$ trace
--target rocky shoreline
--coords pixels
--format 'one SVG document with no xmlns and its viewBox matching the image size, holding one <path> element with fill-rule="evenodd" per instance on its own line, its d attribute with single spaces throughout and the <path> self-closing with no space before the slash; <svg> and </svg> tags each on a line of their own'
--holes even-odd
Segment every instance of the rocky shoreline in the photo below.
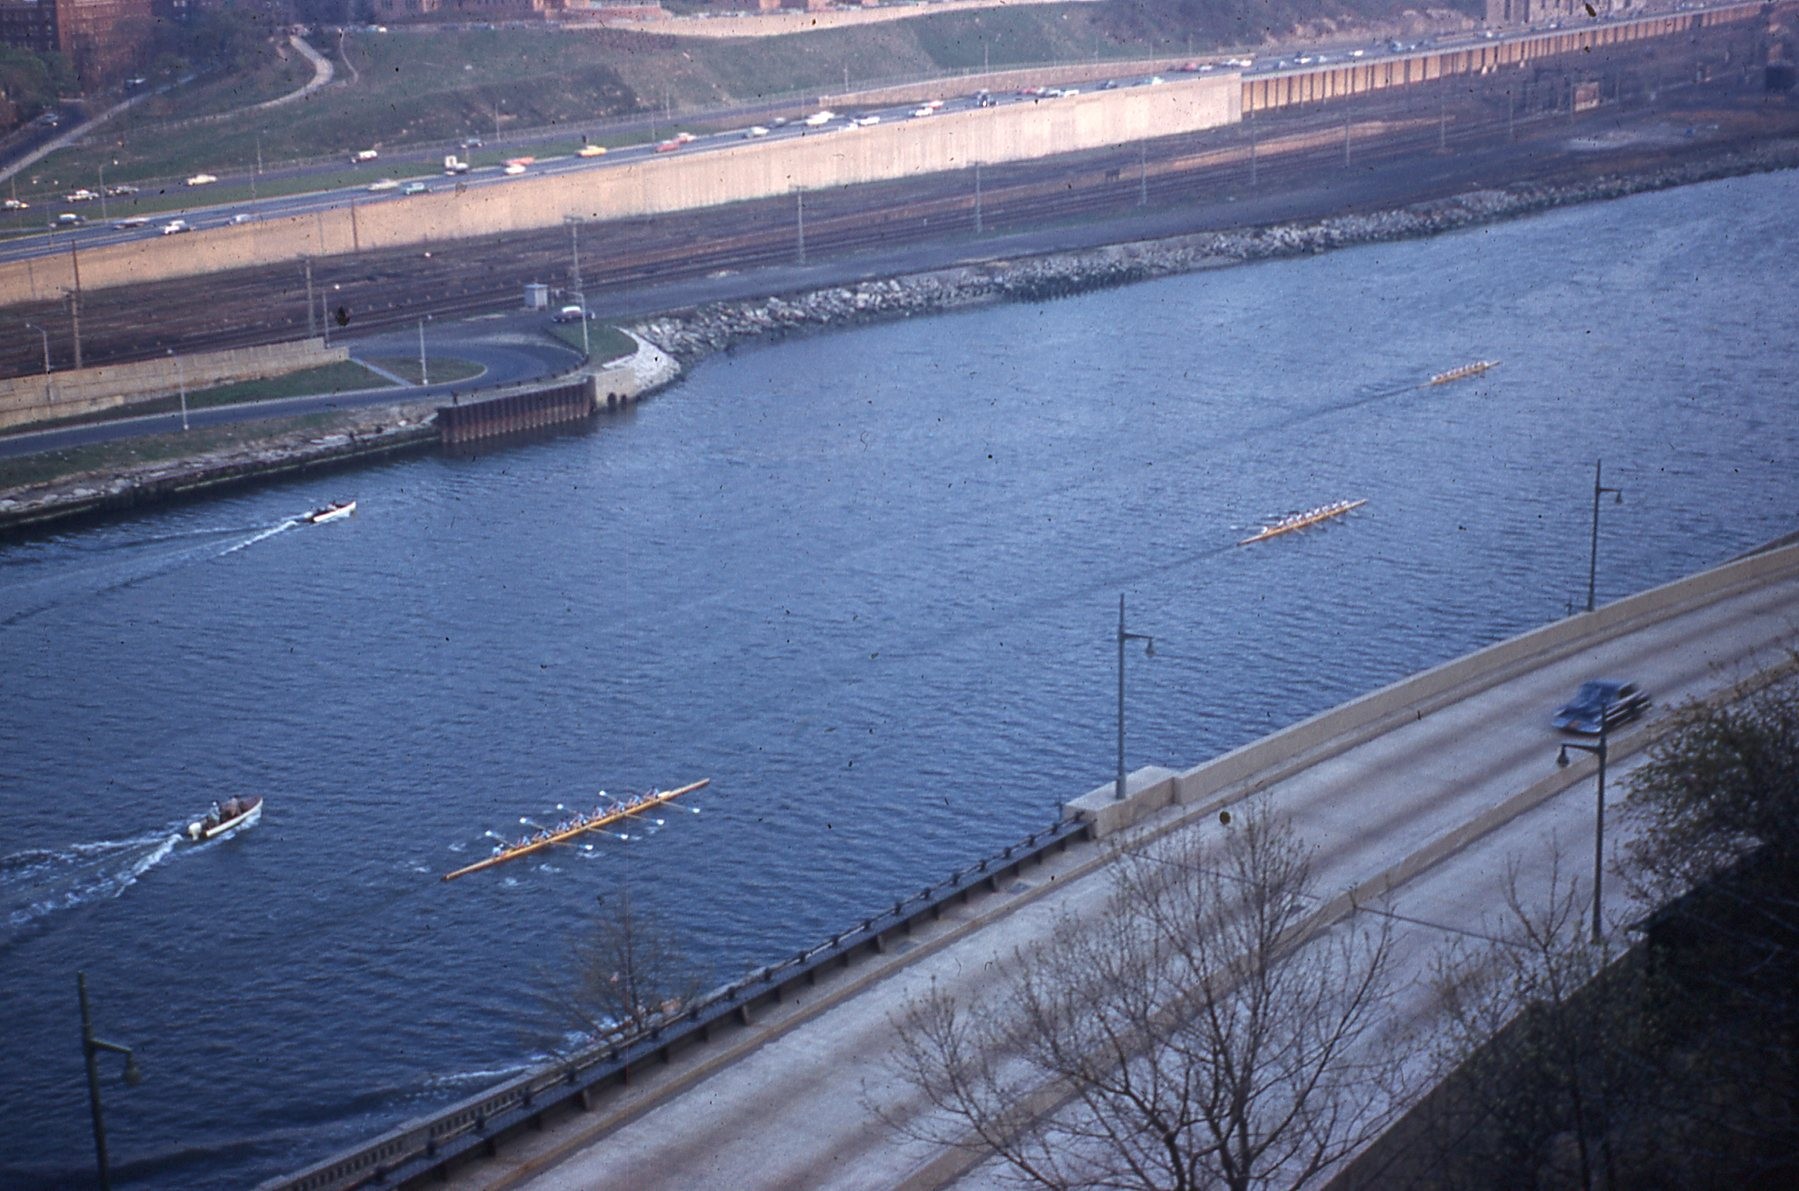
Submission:
<svg viewBox="0 0 1799 1191">
<path fill-rule="evenodd" d="M 1695 183 L 1799 166 L 1799 139 L 1781 139 L 1657 169 L 1609 175 L 1573 184 L 1523 182 L 1409 205 L 1392 210 L 1135 242 L 1009 261 L 993 261 L 755 300 L 719 303 L 651 317 L 630 329 L 684 366 L 741 344 L 1003 302 L 1040 301 L 1167 276 L 1260 261 L 1309 255 L 1345 247 L 1431 236 L 1556 208 Z M 428 407 L 397 407 L 351 415 L 328 434 L 291 434 L 203 457 L 138 466 L 119 474 L 74 476 L 0 494 L 0 533 L 187 496 L 229 484 L 427 447 L 437 440 Z"/>
<path fill-rule="evenodd" d="M 1394 210 L 1129 243 L 1014 261 L 995 261 L 758 300 L 721 303 L 647 319 L 632 328 L 686 365 L 745 343 L 879 321 L 1011 301 L 1033 302 L 1205 269 L 1314 254 L 1345 247 L 1430 236 L 1561 207 L 1724 178 L 1799 166 L 1799 141 L 1783 140 L 1648 172 L 1612 175 L 1574 184 L 1521 183 L 1413 204 Z"/>
</svg>

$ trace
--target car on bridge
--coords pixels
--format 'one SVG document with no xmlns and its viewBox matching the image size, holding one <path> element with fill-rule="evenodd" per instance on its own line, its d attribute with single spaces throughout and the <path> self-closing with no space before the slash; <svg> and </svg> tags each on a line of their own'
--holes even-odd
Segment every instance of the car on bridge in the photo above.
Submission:
<svg viewBox="0 0 1799 1191">
<path fill-rule="evenodd" d="M 1583 683 L 1572 699 L 1556 711 L 1552 721 L 1555 727 L 1561 730 L 1591 735 L 1599 734 L 1602 727 L 1611 730 L 1644 714 L 1652 703 L 1650 696 L 1635 683 L 1609 680 L 1594 680 Z"/>
</svg>

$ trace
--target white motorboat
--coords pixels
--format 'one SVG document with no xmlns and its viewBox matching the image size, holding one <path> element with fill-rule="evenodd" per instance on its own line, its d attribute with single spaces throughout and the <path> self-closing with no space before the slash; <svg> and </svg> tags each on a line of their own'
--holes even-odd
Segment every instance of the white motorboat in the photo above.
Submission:
<svg viewBox="0 0 1799 1191">
<path fill-rule="evenodd" d="M 203 819 L 188 823 L 187 838 L 196 841 L 212 840 L 242 828 L 251 826 L 260 820 L 264 800 L 260 795 L 244 798 L 231 797 L 223 805 L 216 803 Z"/>
<path fill-rule="evenodd" d="M 305 516 L 304 520 L 313 524 L 318 524 L 348 516 L 355 512 L 358 503 L 353 500 L 335 502 L 314 510 Z"/>
</svg>

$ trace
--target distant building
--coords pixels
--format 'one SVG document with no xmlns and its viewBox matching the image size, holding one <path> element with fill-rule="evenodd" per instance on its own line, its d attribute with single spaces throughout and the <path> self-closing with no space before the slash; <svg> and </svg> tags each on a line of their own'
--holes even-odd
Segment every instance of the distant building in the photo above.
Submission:
<svg viewBox="0 0 1799 1191">
<path fill-rule="evenodd" d="M 473 19 L 483 21 L 543 20 L 559 17 L 565 9 L 577 7 L 562 0 L 371 0 L 370 9 L 377 20 L 398 23 L 413 19 Z"/>
<path fill-rule="evenodd" d="M 84 86 L 91 86 L 120 77 L 128 71 L 147 42 L 152 23 L 152 0 L 0 0 L 0 43 L 40 52 L 57 52 L 65 56 Z"/>
</svg>

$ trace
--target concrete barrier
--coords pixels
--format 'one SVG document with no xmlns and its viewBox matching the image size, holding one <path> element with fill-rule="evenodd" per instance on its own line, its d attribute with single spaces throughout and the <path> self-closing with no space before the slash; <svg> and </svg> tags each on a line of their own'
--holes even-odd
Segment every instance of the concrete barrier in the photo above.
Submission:
<svg viewBox="0 0 1799 1191">
<path fill-rule="evenodd" d="M 1418 717 L 1502 681 L 1526 667 L 1568 654 L 1799 569 L 1799 545 L 1761 552 L 1525 633 L 1392 684 L 1174 776 L 1173 802 L 1184 806 L 1224 804 L 1376 736 L 1400 722 Z M 1124 803 L 1112 801 L 1110 784 L 1066 804 L 1065 813 L 1091 824 L 1096 839 L 1140 821 L 1167 805 L 1158 781 L 1138 788 L 1133 780 Z"/>
<path fill-rule="evenodd" d="M 1234 76 L 1185 79 L 1162 86 L 1129 88 L 858 128 L 839 125 L 800 137 L 664 154 L 567 174 L 527 176 L 475 186 L 443 182 L 432 194 L 348 202 L 342 207 L 175 236 L 157 236 L 82 251 L 79 263 L 85 291 L 377 249 L 389 249 L 561 225 L 566 215 L 609 220 L 690 210 L 805 191 L 830 189 L 1103 147 L 1230 124 L 1239 119 L 1241 91 Z M 74 289 L 74 261 L 61 254 L 0 265 L 0 306 L 44 300 Z"/>
<path fill-rule="evenodd" d="M 13 378 L 0 378 L 0 430 L 97 413 L 178 394 L 183 385 L 190 392 L 223 384 L 264 379 L 344 361 L 349 357 L 346 347 L 326 347 L 320 338 L 292 342 L 184 355 L 177 359 L 167 356 L 136 362 Z"/>
</svg>

